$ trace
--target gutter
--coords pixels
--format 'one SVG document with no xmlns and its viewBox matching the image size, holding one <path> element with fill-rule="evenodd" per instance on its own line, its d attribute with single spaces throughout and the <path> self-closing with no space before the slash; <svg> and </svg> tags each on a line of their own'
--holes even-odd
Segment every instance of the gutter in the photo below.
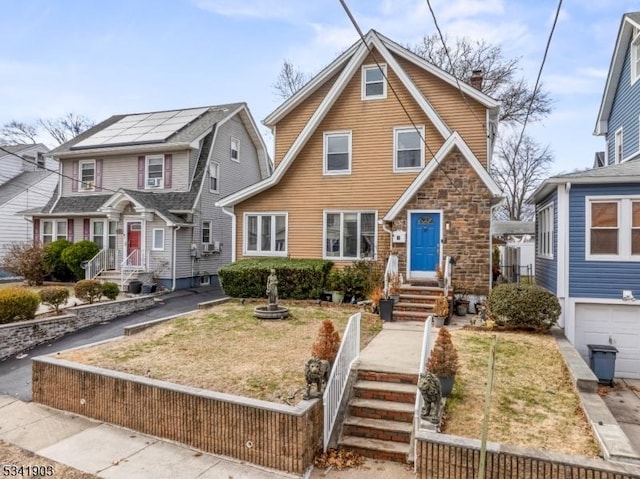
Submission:
<svg viewBox="0 0 640 479">
<path fill-rule="evenodd" d="M 222 212 L 230 216 L 232 220 L 231 237 L 231 249 L 232 247 L 231 256 L 231 262 L 236 262 L 236 243 L 237 217 L 234 211 L 234 207 L 221 206 Z"/>
<path fill-rule="evenodd" d="M 175 291 L 176 287 L 176 259 L 177 255 L 176 253 L 177 231 L 181 229 L 181 226 L 174 226 L 173 232 L 172 257 L 172 284 L 171 291 Z"/>
</svg>

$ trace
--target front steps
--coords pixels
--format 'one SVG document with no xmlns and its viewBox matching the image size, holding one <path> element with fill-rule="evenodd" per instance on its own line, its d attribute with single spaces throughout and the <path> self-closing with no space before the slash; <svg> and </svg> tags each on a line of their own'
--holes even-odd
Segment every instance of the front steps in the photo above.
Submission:
<svg viewBox="0 0 640 479">
<path fill-rule="evenodd" d="M 436 299 L 439 295 L 444 294 L 444 289 L 437 286 L 437 283 L 429 281 L 411 281 L 400 286 L 400 295 L 399 302 L 394 304 L 393 313 L 393 321 L 418 321 L 425 322 L 428 316 L 433 314 L 434 305 Z"/>
<path fill-rule="evenodd" d="M 342 432 L 338 442 L 339 446 L 347 448 L 364 456 L 377 459 L 406 463 L 410 455 L 417 381 L 417 374 L 359 370 L 356 382 L 353 387 L 353 398 L 349 401 L 348 412 L 343 424 Z"/>
<path fill-rule="evenodd" d="M 95 278 L 103 282 L 112 282 L 116 283 L 120 287 L 122 287 L 122 292 L 127 292 L 129 283 L 134 280 L 138 280 L 138 273 L 134 272 L 125 282 L 124 286 L 121 286 L 121 280 L 122 278 L 121 271 L 115 270 L 104 270 Z"/>
</svg>

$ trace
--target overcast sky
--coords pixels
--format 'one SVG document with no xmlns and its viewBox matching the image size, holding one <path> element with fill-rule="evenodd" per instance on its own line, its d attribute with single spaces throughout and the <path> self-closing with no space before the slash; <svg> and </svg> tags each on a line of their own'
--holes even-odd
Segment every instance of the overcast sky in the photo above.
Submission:
<svg viewBox="0 0 640 479">
<path fill-rule="evenodd" d="M 72 111 L 100 121 L 112 115 L 246 101 L 259 124 L 280 102 L 272 89 L 284 58 L 306 71 L 317 72 L 358 38 L 338 0 L 112 0 L 106 1 L 70 0 L 0 0 L 3 19 L 0 34 L 0 126 L 11 120 L 32 121 L 39 117 L 56 117 Z M 604 149 L 604 139 L 592 135 L 622 13 L 640 9 L 640 0 L 565 0 L 542 78 L 554 101 L 554 111 L 545 121 L 531 126 L 528 132 L 541 143 L 549 144 L 555 156 L 554 173 L 592 166 L 594 152 Z M 465 36 L 501 44 L 507 57 L 520 57 L 523 74 L 534 84 L 558 0 L 431 0 L 441 27 L 447 37 Z M 436 31 L 425 0 L 347 0 L 363 31 L 374 28 L 400 44 L 415 44 L 425 35 Z"/>
</svg>

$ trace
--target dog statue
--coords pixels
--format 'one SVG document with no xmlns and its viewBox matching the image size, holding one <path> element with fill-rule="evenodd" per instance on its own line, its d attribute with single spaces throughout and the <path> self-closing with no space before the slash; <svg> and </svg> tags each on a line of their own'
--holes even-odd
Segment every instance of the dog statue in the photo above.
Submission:
<svg viewBox="0 0 640 479">
<path fill-rule="evenodd" d="M 439 418 L 441 399 L 441 388 L 439 379 L 436 375 L 428 371 L 419 375 L 417 386 L 423 398 L 423 405 L 421 409 L 421 418 L 429 421 L 435 424 L 439 423 Z"/>
<path fill-rule="evenodd" d="M 330 366 L 329 361 L 312 358 L 307 361 L 305 368 L 306 392 L 303 397 L 305 400 L 320 397 L 323 393 L 329 378 Z M 316 386 L 316 392 L 313 396 L 310 391 L 313 384 Z"/>
</svg>

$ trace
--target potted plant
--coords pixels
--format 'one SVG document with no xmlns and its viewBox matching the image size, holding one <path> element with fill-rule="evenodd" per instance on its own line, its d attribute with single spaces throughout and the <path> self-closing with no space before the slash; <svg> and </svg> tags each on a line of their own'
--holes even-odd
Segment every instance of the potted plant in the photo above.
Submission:
<svg viewBox="0 0 640 479">
<path fill-rule="evenodd" d="M 344 278 L 342 272 L 336 269 L 332 269 L 329 273 L 327 280 L 327 288 L 331 291 L 333 303 L 341 303 L 344 301 L 345 291 Z"/>
<path fill-rule="evenodd" d="M 377 286 L 372 291 L 369 296 L 371 301 L 371 305 L 373 313 L 379 312 L 380 301 L 386 298 L 384 296 L 384 291 L 382 286 Z"/>
<path fill-rule="evenodd" d="M 444 288 L 444 272 L 442 267 L 439 263 L 436 268 L 436 278 L 438 283 L 438 287 L 443 288 Z"/>
<path fill-rule="evenodd" d="M 454 303 L 456 314 L 459 316 L 464 316 L 468 313 L 469 307 L 469 300 L 466 292 L 455 294 L 454 299 Z"/>
<path fill-rule="evenodd" d="M 389 294 L 390 298 L 395 302 L 393 303 L 398 303 L 400 298 L 400 289 L 402 282 L 400 275 L 397 273 L 392 273 L 389 277 Z"/>
<path fill-rule="evenodd" d="M 435 342 L 426 365 L 427 369 L 438 377 L 441 385 L 442 396 L 446 397 L 450 395 L 452 390 L 456 374 L 459 366 L 457 352 L 452 342 L 448 329 L 443 327 L 439 331 Z"/>
<path fill-rule="evenodd" d="M 444 324 L 445 320 L 448 316 L 449 312 L 449 303 L 446 297 L 442 293 L 435 299 L 434 310 L 434 322 L 436 327 L 441 328 Z"/>
</svg>

